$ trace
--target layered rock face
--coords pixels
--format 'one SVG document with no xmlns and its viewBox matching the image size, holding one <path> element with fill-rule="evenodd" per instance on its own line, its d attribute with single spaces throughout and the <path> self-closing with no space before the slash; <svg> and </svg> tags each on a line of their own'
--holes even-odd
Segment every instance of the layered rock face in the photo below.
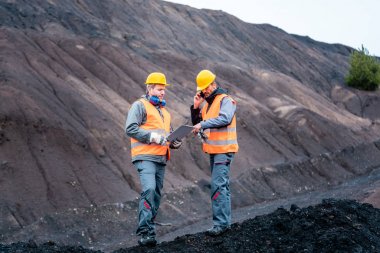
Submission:
<svg viewBox="0 0 380 253">
<path fill-rule="evenodd" d="M 380 129 L 379 91 L 370 93 L 348 89 L 344 84 L 344 77 L 348 71 L 351 48 L 343 45 L 318 42 L 306 37 L 289 34 L 268 24 L 255 25 L 246 23 L 221 11 L 201 10 L 162 1 L 144 0 L 119 1 L 83 0 L 39 0 L 33 1 L 9 0 L 0 2 L 0 227 L 4 233 L 17 230 L 33 223 L 42 216 L 71 208 L 97 206 L 135 200 L 140 191 L 139 180 L 130 159 L 130 144 L 124 133 L 126 115 L 131 104 L 145 93 L 144 79 L 150 72 L 160 71 L 166 74 L 170 86 L 166 92 L 167 108 L 172 114 L 174 128 L 190 122 L 189 108 L 195 92 L 195 76 L 202 69 L 206 68 L 216 72 L 218 85 L 228 89 L 237 102 L 237 119 L 240 150 L 232 166 L 231 177 L 236 186 L 233 203 L 235 207 L 253 204 L 273 197 L 270 193 L 278 191 L 275 184 L 286 182 L 286 191 L 290 194 L 312 188 L 324 187 L 328 181 L 336 184 L 365 173 L 380 165 L 380 161 L 352 151 L 365 166 L 357 163 L 352 157 L 334 155 L 361 144 L 370 149 L 371 157 L 378 157 Z M 164 191 L 170 196 L 179 196 L 200 209 L 208 209 L 208 157 L 202 153 L 199 139 L 189 136 L 180 150 L 173 152 L 173 158 L 167 167 Z M 187 222 L 192 222 L 185 210 L 191 213 L 191 208 L 183 208 L 173 202 L 163 206 L 163 210 L 177 214 Z M 339 159 L 328 164 L 337 164 L 326 171 L 321 154 Z M 295 185 L 290 177 L 284 181 L 283 172 L 295 174 L 299 180 Z M 252 188 L 264 190 L 252 196 Z M 304 177 L 304 173 L 318 175 Z M 208 211 L 199 211 L 206 216 Z"/>
</svg>

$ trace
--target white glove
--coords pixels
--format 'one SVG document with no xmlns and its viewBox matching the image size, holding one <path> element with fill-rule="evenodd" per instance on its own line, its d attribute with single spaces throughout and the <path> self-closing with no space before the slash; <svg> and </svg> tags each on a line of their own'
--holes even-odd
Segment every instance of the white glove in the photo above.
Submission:
<svg viewBox="0 0 380 253">
<path fill-rule="evenodd" d="M 182 145 L 182 141 L 178 140 L 175 140 L 170 143 L 170 147 L 173 149 L 177 149 Z"/>
<path fill-rule="evenodd" d="M 150 135 L 150 143 L 155 143 L 159 145 L 166 145 L 167 140 L 166 137 L 163 136 L 157 133 L 153 132 Z"/>
</svg>

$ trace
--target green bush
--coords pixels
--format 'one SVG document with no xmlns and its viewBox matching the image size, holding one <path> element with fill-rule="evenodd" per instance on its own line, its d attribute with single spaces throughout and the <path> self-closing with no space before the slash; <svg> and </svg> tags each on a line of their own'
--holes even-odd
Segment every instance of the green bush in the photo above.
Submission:
<svg viewBox="0 0 380 253">
<path fill-rule="evenodd" d="M 345 79 L 348 86 L 359 89 L 370 91 L 374 91 L 379 87 L 380 83 L 380 64 L 376 57 L 370 56 L 367 49 L 362 45 L 362 48 L 357 51 L 353 52 L 350 57 L 350 67 L 349 72 Z"/>
</svg>

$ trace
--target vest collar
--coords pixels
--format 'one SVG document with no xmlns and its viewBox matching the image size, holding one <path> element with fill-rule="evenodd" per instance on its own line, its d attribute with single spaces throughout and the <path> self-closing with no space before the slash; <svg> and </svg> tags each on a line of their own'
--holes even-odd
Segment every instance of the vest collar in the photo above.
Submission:
<svg viewBox="0 0 380 253">
<path fill-rule="evenodd" d="M 211 106 L 211 105 L 214 100 L 216 96 L 216 95 L 223 94 L 228 94 L 228 90 L 226 90 L 220 87 L 217 87 L 206 99 L 205 97 L 206 102 Z"/>
</svg>

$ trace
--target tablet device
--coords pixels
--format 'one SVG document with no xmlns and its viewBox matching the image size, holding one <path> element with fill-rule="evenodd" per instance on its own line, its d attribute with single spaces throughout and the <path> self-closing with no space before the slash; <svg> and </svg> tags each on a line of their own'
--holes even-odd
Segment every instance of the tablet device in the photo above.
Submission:
<svg viewBox="0 0 380 253">
<path fill-rule="evenodd" d="M 172 141 L 177 140 L 175 139 L 180 140 L 190 133 L 193 129 L 193 126 L 185 125 L 183 125 L 179 127 L 170 134 L 167 136 L 167 140 L 171 142 Z"/>
</svg>

